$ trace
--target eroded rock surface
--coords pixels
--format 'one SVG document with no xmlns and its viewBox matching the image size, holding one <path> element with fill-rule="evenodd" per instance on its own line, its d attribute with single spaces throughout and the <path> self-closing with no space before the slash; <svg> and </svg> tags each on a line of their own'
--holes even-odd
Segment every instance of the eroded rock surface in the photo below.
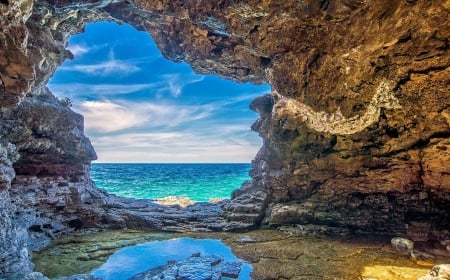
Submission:
<svg viewBox="0 0 450 280">
<path fill-rule="evenodd" d="M 27 247 L 28 235 L 25 227 L 16 221 L 15 211 L 18 207 L 10 200 L 10 194 L 11 182 L 15 175 L 12 165 L 14 161 L 18 159 L 18 154 L 14 145 L 8 142 L 0 142 L 0 225 L 0 275 L 18 271 L 31 271 L 31 264 L 29 260 Z"/>
<path fill-rule="evenodd" d="M 18 152 L 2 152 L 0 163 L 2 237 L 13 241 L 2 243 L 0 273 L 29 270 L 26 228 L 36 236 L 51 238 L 83 227 L 144 227 L 182 230 L 196 228 L 203 230 L 246 229 L 262 226 L 274 227 L 289 225 L 304 232 L 347 233 L 378 233 L 405 236 L 415 241 L 433 239 L 449 241 L 450 221 L 450 83 L 449 22 L 450 4 L 448 0 L 318 1 L 233 1 L 223 0 L 165 1 L 77 0 L 7 1 L 0 1 L 0 141 L 2 149 L 15 146 Z M 63 61 L 73 55 L 65 49 L 68 36 L 81 31 L 85 23 L 98 20 L 112 20 L 128 23 L 151 34 L 164 55 L 175 61 L 187 61 L 198 73 L 210 73 L 242 82 L 271 83 L 273 94 L 256 99 L 251 107 L 261 115 L 252 127 L 263 137 L 264 144 L 253 162 L 252 180 L 234 193 L 230 203 L 196 205 L 186 209 L 159 206 L 147 201 L 133 201 L 112 197 L 94 187 L 89 178 L 90 161 L 95 158 L 95 152 L 84 134 L 82 117 L 58 102 L 45 87 L 49 78 Z"/>
<path fill-rule="evenodd" d="M 145 280 L 149 279 L 153 280 L 162 279 L 179 279 L 192 280 L 209 279 L 218 280 L 224 277 L 227 279 L 237 279 L 241 269 L 242 263 L 236 262 L 226 262 L 218 256 L 210 255 L 203 256 L 199 254 L 193 254 L 189 259 L 169 263 L 164 266 L 155 268 L 133 276 L 129 280 Z"/>
<path fill-rule="evenodd" d="M 245 274 L 249 269 L 248 265 L 252 265 L 251 279 L 340 279 L 415 280 L 424 275 L 437 263 L 446 262 L 450 256 L 448 252 L 436 251 L 435 247 L 428 244 L 417 244 L 417 249 L 423 252 L 429 252 L 435 255 L 436 259 L 432 261 L 417 261 L 396 251 L 394 247 L 389 245 L 389 238 L 381 237 L 369 237 L 353 236 L 349 238 L 311 237 L 299 237 L 273 230 L 257 230 L 245 233 L 216 232 L 204 233 L 164 234 L 151 232 L 127 231 L 112 231 L 80 236 L 68 236 L 53 243 L 50 247 L 34 256 L 38 270 L 43 272 L 52 277 L 57 277 L 79 273 L 88 273 L 105 263 L 106 259 L 121 247 L 132 244 L 138 240 L 157 240 L 161 238 L 173 238 L 187 235 L 195 239 L 218 239 L 232 249 L 232 254 L 248 264 L 242 265 L 241 273 L 242 279 L 246 279 Z M 151 250 L 146 254 L 132 256 L 152 263 Z M 157 274 L 161 276 L 162 272 L 171 267 L 169 266 L 149 271 L 147 275 Z M 214 268 L 206 265 L 205 272 L 210 275 Z M 56 278 L 63 280 L 74 280 L 77 278 Z M 62 263 L 56 267 L 54 263 Z M 140 277 L 144 277 L 147 273 L 143 273 Z M 218 256 L 225 257 L 217 252 Z M 173 261 L 171 265 L 177 264 Z M 202 256 L 207 256 L 205 252 Z"/>
</svg>

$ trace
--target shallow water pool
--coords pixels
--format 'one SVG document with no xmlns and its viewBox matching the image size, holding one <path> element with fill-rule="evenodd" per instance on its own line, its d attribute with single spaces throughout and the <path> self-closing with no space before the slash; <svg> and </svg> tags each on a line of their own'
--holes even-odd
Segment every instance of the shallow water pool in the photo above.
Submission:
<svg viewBox="0 0 450 280">
<path fill-rule="evenodd" d="M 233 262 L 243 262 L 233 255 L 231 249 L 218 240 L 208 239 L 197 239 L 185 237 L 159 241 L 149 242 L 133 246 L 126 247 L 117 251 L 107 259 L 106 263 L 91 273 L 93 275 L 104 280 L 125 280 L 137 274 L 150 269 L 165 265 L 170 261 L 175 261 L 187 259 L 194 254 L 199 254 L 203 256 L 212 255 L 220 257 L 225 261 Z M 242 280 L 249 279 L 252 268 L 250 264 L 244 262 L 238 279 Z"/>
<path fill-rule="evenodd" d="M 216 232 L 212 233 L 185 233 L 181 234 L 127 230 L 125 231 L 106 231 L 88 235 L 68 236 L 54 241 L 51 246 L 40 252 L 33 252 L 33 261 L 36 265 L 36 270 L 51 278 L 83 273 L 92 273 L 99 278 L 108 279 L 126 279 L 154 267 L 167 264 L 168 260 L 185 260 L 195 253 L 205 256 L 214 254 L 219 256 L 227 262 L 232 262 L 240 259 L 245 261 L 238 279 L 250 279 L 250 270 L 252 279 L 303 279 L 307 280 L 340 279 L 366 279 L 405 280 L 416 279 L 427 274 L 433 265 L 450 262 L 450 254 L 433 245 L 417 244 L 417 250 L 432 253 L 437 259 L 433 261 L 418 261 L 397 252 L 390 245 L 390 237 L 374 236 L 354 236 L 329 238 L 325 237 L 299 237 L 279 231 L 267 230 L 259 230 L 243 233 Z"/>
</svg>

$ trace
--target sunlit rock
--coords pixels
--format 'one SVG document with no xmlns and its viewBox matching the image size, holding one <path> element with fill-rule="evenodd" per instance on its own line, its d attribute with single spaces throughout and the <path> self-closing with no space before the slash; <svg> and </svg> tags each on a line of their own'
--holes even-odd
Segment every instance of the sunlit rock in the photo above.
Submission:
<svg viewBox="0 0 450 280">
<path fill-rule="evenodd" d="M 425 276 L 419 278 L 419 280 L 446 280 L 450 279 L 450 264 L 442 264 L 440 265 L 434 266 L 429 273 Z"/>
</svg>

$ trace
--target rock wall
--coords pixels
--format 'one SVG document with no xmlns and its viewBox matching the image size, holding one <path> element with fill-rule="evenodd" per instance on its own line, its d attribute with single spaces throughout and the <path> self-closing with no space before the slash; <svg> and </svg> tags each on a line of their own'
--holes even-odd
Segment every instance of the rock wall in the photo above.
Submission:
<svg viewBox="0 0 450 280">
<path fill-rule="evenodd" d="M 27 247 L 28 237 L 25 226 L 24 227 L 15 221 L 15 213 L 16 207 L 11 201 L 10 196 L 11 182 L 15 175 L 12 163 L 18 158 L 18 154 L 14 145 L 8 142 L 0 142 L 0 225 L 0 275 L 17 271 L 31 271 L 31 264 L 28 257 L 28 251 Z"/>
<path fill-rule="evenodd" d="M 321 225 L 327 233 L 362 232 L 392 234 L 408 234 L 412 239 L 448 238 L 450 219 L 449 210 L 450 178 L 448 170 L 450 125 L 449 54 L 448 1 L 386 1 L 382 3 L 349 3 L 344 1 L 340 7 L 337 1 L 328 3 L 320 13 L 304 19 L 310 24 L 296 29 L 303 34 L 293 38 L 302 38 L 295 50 L 290 50 L 272 62 L 266 72 L 274 91 L 273 102 L 264 96 L 251 105 L 262 117 L 252 126 L 265 140 L 263 148 L 255 160 L 253 185 L 267 194 L 268 207 L 262 223 L 273 226 L 285 224 Z M 291 15 L 285 21 L 285 26 L 299 18 Z"/>
<path fill-rule="evenodd" d="M 291 225 L 306 231 L 320 231 L 324 233 L 348 233 L 357 232 L 407 235 L 416 240 L 449 239 L 450 223 L 450 80 L 449 24 L 450 2 L 446 0 L 319 1 L 311 0 L 265 1 L 197 0 L 188 1 L 54 0 L 0 0 L 0 125 L 1 161 L 0 216 L 3 226 L 0 239 L 15 241 L 0 248 L 0 273 L 31 269 L 27 256 L 27 228 L 33 238 L 32 244 L 45 243 L 46 238 L 53 237 L 84 227 L 145 227 L 182 230 L 194 227 L 212 230 L 228 230 L 267 226 Z M 257 98 L 250 107 L 261 115 L 252 127 L 265 141 L 253 163 L 252 180 L 236 190 L 231 201 L 220 206 L 198 205 L 187 210 L 159 207 L 148 201 L 133 201 L 112 197 L 94 187 L 89 178 L 90 161 L 95 159 L 95 152 L 83 132 L 83 119 L 52 96 L 45 85 L 58 66 L 73 55 L 65 49 L 68 36 L 82 31 L 85 23 L 98 20 L 111 20 L 128 23 L 150 33 L 165 56 L 173 61 L 187 61 L 197 72 L 214 74 L 240 82 L 271 83 L 272 95 Z"/>
</svg>

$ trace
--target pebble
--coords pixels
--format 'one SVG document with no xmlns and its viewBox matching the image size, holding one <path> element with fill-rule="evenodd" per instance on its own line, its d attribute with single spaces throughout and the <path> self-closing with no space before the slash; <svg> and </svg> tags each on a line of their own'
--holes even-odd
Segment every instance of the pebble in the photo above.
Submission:
<svg viewBox="0 0 450 280">
<path fill-rule="evenodd" d="M 249 236 L 241 236 L 237 238 L 236 242 L 239 243 L 254 243 L 257 241 Z"/>
</svg>

